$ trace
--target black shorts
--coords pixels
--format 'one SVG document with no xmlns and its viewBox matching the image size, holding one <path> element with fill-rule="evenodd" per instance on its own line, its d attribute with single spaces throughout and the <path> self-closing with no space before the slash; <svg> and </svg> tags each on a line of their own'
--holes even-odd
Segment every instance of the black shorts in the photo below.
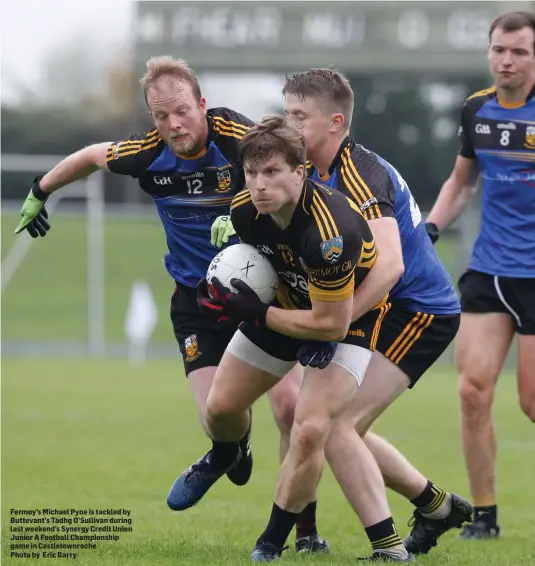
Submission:
<svg viewBox="0 0 535 566">
<path fill-rule="evenodd" d="M 266 327 L 257 327 L 248 323 L 242 323 L 239 328 L 246 337 L 265 352 L 278 359 L 285 361 L 293 361 L 297 360 L 297 353 L 304 341 L 281 334 Z M 359 346 L 371 351 L 374 338 L 378 333 L 383 311 L 380 309 L 375 309 L 367 314 L 365 319 L 360 319 L 352 324 L 349 328 L 348 333 L 341 343 Z"/>
<path fill-rule="evenodd" d="M 186 376 L 191 372 L 197 369 L 219 365 L 220 361 L 227 346 L 238 326 L 220 324 L 205 316 L 199 308 L 197 302 L 197 293 L 196 289 L 177 283 L 171 299 L 170 315 L 176 339 L 183 357 Z"/>
<path fill-rule="evenodd" d="M 473 270 L 468 270 L 459 279 L 458 286 L 461 296 L 461 306 L 463 312 L 472 313 L 488 313 L 495 312 L 508 314 L 512 317 L 517 334 L 535 335 L 535 278 L 511 278 L 491 275 Z"/>
<path fill-rule="evenodd" d="M 421 376 L 433 365 L 446 349 L 456 336 L 460 323 L 460 315 L 436 315 L 417 312 L 405 306 L 404 302 L 394 300 L 380 309 L 380 317 L 376 326 L 378 330 L 373 338 L 371 348 L 379 352 L 396 365 L 410 378 L 409 388 L 413 387 Z M 367 313 L 360 321 L 370 317 L 371 313 Z"/>
</svg>

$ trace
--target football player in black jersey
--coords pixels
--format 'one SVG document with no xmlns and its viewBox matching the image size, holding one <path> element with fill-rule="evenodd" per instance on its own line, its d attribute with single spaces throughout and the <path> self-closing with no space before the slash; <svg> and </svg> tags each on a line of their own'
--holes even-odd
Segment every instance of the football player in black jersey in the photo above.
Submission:
<svg viewBox="0 0 535 566">
<path fill-rule="evenodd" d="M 323 467 L 324 447 L 333 426 L 357 393 L 371 355 L 369 347 L 382 310 L 375 308 L 375 322 L 365 329 L 351 322 L 354 290 L 365 280 L 376 259 L 372 234 L 358 206 L 341 193 L 321 186 L 306 177 L 305 165 L 306 151 L 304 137 L 281 117 L 265 119 L 245 135 L 240 144 L 240 152 L 248 188 L 236 196 L 231 207 L 232 224 L 241 240 L 256 247 L 272 264 L 285 282 L 277 305 L 265 305 L 242 280 L 230 280 L 239 293 L 232 293 L 215 278 L 199 283 L 199 302 L 205 311 L 219 320 L 244 321 L 230 342 L 218 368 L 207 402 L 207 424 L 212 437 L 228 444 L 226 453 L 219 451 L 211 457 L 209 470 L 195 470 L 177 481 L 177 487 L 192 504 L 198 501 L 237 458 L 235 441 L 243 436 L 249 424 L 248 407 L 278 383 L 299 357 L 299 350 L 309 341 L 340 341 L 330 365 L 324 369 L 307 367 L 299 395 L 288 453 L 282 465 L 269 525 L 258 540 L 252 555 L 253 561 L 270 561 L 279 557 L 298 516 L 314 497 Z M 396 530 L 386 499 L 384 487 L 377 481 L 367 495 L 373 507 L 366 530 L 376 559 L 382 557 L 401 563 L 411 560 Z M 362 466 L 364 473 L 380 472 L 371 456 Z M 362 336 L 368 336 L 368 347 L 360 346 Z M 345 448 L 350 452 L 353 448 L 350 438 Z"/>
</svg>

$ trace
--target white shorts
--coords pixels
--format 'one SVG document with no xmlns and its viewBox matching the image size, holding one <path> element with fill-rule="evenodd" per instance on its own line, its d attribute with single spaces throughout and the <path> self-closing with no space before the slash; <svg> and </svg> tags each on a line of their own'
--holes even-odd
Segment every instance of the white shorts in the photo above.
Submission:
<svg viewBox="0 0 535 566">
<path fill-rule="evenodd" d="M 241 360 L 250 365 L 277 377 L 282 378 L 295 366 L 297 360 L 288 361 L 280 359 L 266 352 L 244 335 L 241 330 L 237 330 L 227 347 L 228 351 Z M 355 378 L 359 386 L 360 386 L 372 354 L 371 351 L 356 345 L 341 343 L 338 347 L 331 363 L 342 367 Z"/>
</svg>

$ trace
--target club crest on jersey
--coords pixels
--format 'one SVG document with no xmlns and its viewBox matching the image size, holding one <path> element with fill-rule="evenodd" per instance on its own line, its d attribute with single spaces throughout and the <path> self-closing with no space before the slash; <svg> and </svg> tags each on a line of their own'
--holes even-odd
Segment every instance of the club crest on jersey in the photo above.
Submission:
<svg viewBox="0 0 535 566">
<path fill-rule="evenodd" d="M 528 126 L 526 129 L 525 143 L 525 147 L 529 149 L 535 149 L 535 126 Z"/>
<path fill-rule="evenodd" d="M 199 358 L 203 353 L 198 351 L 198 346 L 197 337 L 195 333 L 185 339 L 185 348 L 187 356 L 186 358 L 186 362 L 192 362 Z"/>
<path fill-rule="evenodd" d="M 220 171 L 217 171 L 217 178 L 218 188 L 215 190 L 220 193 L 229 191 L 231 187 L 231 175 L 229 170 L 224 170 Z"/>
<path fill-rule="evenodd" d="M 326 262 L 333 264 L 337 262 L 341 256 L 343 251 L 343 236 L 338 236 L 325 241 L 320 244 L 321 252 L 323 257 Z"/>
</svg>

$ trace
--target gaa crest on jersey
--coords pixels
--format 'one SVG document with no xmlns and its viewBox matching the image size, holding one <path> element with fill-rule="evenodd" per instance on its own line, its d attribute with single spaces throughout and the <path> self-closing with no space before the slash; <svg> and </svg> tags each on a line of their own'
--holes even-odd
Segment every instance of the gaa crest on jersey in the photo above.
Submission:
<svg viewBox="0 0 535 566">
<path fill-rule="evenodd" d="M 195 333 L 185 339 L 185 348 L 187 356 L 186 358 L 186 362 L 192 362 L 199 358 L 203 354 L 198 350 L 198 346 L 197 337 Z"/>
<path fill-rule="evenodd" d="M 535 149 L 535 126 L 528 126 L 526 129 L 525 143 L 525 147 L 528 149 Z"/>
<path fill-rule="evenodd" d="M 334 264 L 339 260 L 342 254 L 343 250 L 343 236 L 338 236 L 322 242 L 320 245 L 321 252 L 323 257 L 325 261 L 329 263 Z"/>
<path fill-rule="evenodd" d="M 217 171 L 217 179 L 218 187 L 216 190 L 217 192 L 222 193 L 226 192 L 230 190 L 232 181 L 230 172 L 227 168 L 227 170 Z"/>
</svg>

